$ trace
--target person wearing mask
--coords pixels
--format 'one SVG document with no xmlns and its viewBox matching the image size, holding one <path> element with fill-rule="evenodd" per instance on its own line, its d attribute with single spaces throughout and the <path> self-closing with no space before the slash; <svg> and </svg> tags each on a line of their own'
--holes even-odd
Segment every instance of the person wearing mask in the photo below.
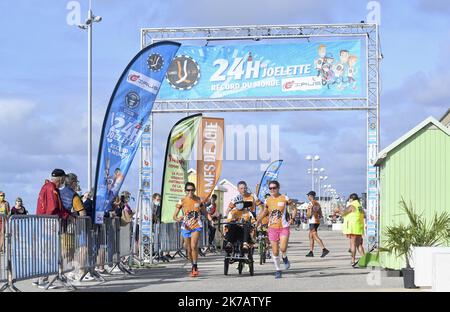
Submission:
<svg viewBox="0 0 450 312">
<path fill-rule="evenodd" d="M 173 217 L 173 220 L 177 222 L 182 222 L 181 230 L 184 239 L 185 247 L 188 253 L 188 258 L 191 260 L 192 266 L 190 277 L 196 277 L 199 275 L 197 264 L 198 256 L 198 242 L 203 225 L 202 226 L 201 214 L 207 217 L 210 222 L 211 218 L 207 212 L 200 198 L 195 195 L 195 184 L 191 182 L 187 182 L 185 185 L 186 196 L 178 201 Z M 183 216 L 178 217 L 179 211 L 183 211 Z"/>
<path fill-rule="evenodd" d="M 254 218 L 256 218 L 256 207 L 259 207 L 260 210 L 263 209 L 263 204 L 254 193 L 253 195 L 249 190 L 246 182 L 244 181 L 239 181 L 237 187 L 238 187 L 239 195 L 242 197 L 246 207 L 249 207 L 249 211 L 252 213 Z M 235 199 L 233 199 L 229 204 L 228 208 L 226 212 L 226 216 L 235 206 Z"/>
<path fill-rule="evenodd" d="M 0 216 L 1 214 L 5 218 L 5 222 L 6 224 L 6 217 L 8 217 L 10 213 L 10 208 L 9 204 L 6 200 L 6 196 L 4 192 L 0 191 Z M 4 224 L 3 223 L 3 219 L 0 219 L 0 252 L 3 252 L 4 234 L 5 228 L 5 224 Z"/>
<path fill-rule="evenodd" d="M 162 208 L 161 199 L 161 195 L 158 193 L 154 193 L 152 196 L 152 224 L 155 226 L 161 223 L 161 206 Z M 170 255 L 170 252 L 167 252 L 164 256 L 162 252 L 157 256 L 164 259 L 164 257 L 168 259 L 173 259 L 174 257 Z"/>
<path fill-rule="evenodd" d="M 362 257 L 365 253 L 363 245 L 364 226 L 365 226 L 364 222 L 365 218 L 363 209 L 358 196 L 356 193 L 352 193 L 349 197 L 348 203 L 346 208 L 343 214 L 345 227 L 345 233 L 350 240 L 351 263 L 352 267 L 356 267 L 358 261 L 356 261 L 356 252 L 357 250 Z"/>
<path fill-rule="evenodd" d="M 23 202 L 21 198 L 19 197 L 17 197 L 15 204 L 15 205 L 11 210 L 11 215 L 27 215 L 28 213 L 28 212 L 23 205 Z"/>
<path fill-rule="evenodd" d="M 94 219 L 94 208 L 92 198 L 92 193 L 90 192 L 85 192 L 82 197 L 83 206 L 87 217 L 88 215 L 91 219 L 92 222 Z"/>
<path fill-rule="evenodd" d="M 67 220 L 70 216 L 70 212 L 64 208 L 61 201 L 59 189 L 64 186 L 65 178 L 66 175 L 63 169 L 54 169 L 51 174 L 51 177 L 45 181 L 39 193 L 37 202 L 36 215 L 55 215 L 64 220 Z M 32 284 L 40 288 L 45 288 L 49 284 L 48 280 L 48 276 L 43 276 Z M 56 288 L 52 284 L 49 288 Z"/>
<path fill-rule="evenodd" d="M 315 240 L 322 248 L 322 253 L 321 258 L 325 257 L 329 252 L 329 250 L 325 248 L 325 246 L 323 242 L 318 235 L 317 231 L 320 224 L 320 219 L 323 217 L 320 205 L 315 199 L 316 193 L 313 191 L 311 191 L 307 194 L 309 202 L 307 210 L 307 215 L 309 226 L 309 232 L 310 250 L 306 257 L 313 257 L 314 255 L 313 250 L 314 252 L 314 244 Z"/>
<path fill-rule="evenodd" d="M 253 215 L 250 211 L 250 206 L 246 206 L 242 196 L 238 195 L 234 201 L 234 206 L 228 214 L 227 219 L 227 223 L 233 222 L 240 223 L 238 224 L 228 224 L 227 226 L 226 239 L 228 242 L 225 248 L 231 252 L 232 246 L 240 237 L 243 241 L 242 251 L 247 252 L 253 243 L 251 236 L 251 225 L 256 222 L 256 221 Z"/>
<path fill-rule="evenodd" d="M 161 195 L 158 193 L 154 193 L 152 196 L 152 203 L 153 221 L 154 225 L 156 223 L 160 223 L 161 221 Z"/>
</svg>

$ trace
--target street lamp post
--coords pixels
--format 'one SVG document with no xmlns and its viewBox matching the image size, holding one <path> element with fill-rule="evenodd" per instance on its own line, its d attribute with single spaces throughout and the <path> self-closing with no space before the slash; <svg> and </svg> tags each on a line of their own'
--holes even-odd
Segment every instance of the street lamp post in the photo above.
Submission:
<svg viewBox="0 0 450 312">
<path fill-rule="evenodd" d="M 318 169 L 316 168 L 314 168 L 314 161 L 316 161 L 320 160 L 320 159 L 319 155 L 311 156 L 313 155 L 307 155 L 305 159 L 309 161 L 311 161 L 311 178 L 312 184 L 311 188 L 313 192 L 314 190 L 314 174 L 315 170 L 317 173 Z"/>
<path fill-rule="evenodd" d="M 88 17 L 84 24 L 79 25 L 80 28 L 88 31 L 88 156 L 88 190 L 91 191 L 92 189 L 92 126 L 92 26 L 94 22 L 100 22 L 102 19 L 102 17 L 94 15 L 92 11 L 92 4 L 89 0 L 89 4 Z"/>
<path fill-rule="evenodd" d="M 321 183 L 322 179 L 324 181 L 329 177 L 325 176 L 319 176 L 319 188 L 318 186 L 319 193 L 319 197 L 318 199 L 320 203 L 321 197 Z M 322 170 L 322 171 L 323 172 L 325 170 Z M 322 169 L 324 168 L 320 168 Z"/>
</svg>

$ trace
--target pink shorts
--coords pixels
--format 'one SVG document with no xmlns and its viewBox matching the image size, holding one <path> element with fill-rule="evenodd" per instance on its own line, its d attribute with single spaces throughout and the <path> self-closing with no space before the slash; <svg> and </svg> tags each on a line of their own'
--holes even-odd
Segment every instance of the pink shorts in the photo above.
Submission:
<svg viewBox="0 0 450 312">
<path fill-rule="evenodd" d="M 281 236 L 289 236 L 290 234 L 290 228 L 288 227 L 284 227 L 286 228 L 269 228 L 268 231 L 268 236 L 270 241 L 279 241 Z"/>
</svg>

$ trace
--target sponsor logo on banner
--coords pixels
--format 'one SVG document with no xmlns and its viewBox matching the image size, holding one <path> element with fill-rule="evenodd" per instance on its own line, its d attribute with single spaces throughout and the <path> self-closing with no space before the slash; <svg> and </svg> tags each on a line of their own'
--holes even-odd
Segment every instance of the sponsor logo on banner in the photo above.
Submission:
<svg viewBox="0 0 450 312">
<path fill-rule="evenodd" d="M 130 109 L 134 109 L 138 107 L 140 103 L 140 98 L 138 94 L 136 92 L 132 91 L 126 95 L 125 100 L 126 104 Z"/>
<path fill-rule="evenodd" d="M 127 78 L 127 82 L 128 82 L 134 85 L 151 93 L 156 94 L 157 94 L 160 86 L 160 82 L 142 74 L 132 70 L 129 71 Z"/>
<path fill-rule="evenodd" d="M 322 84 L 320 78 L 316 77 L 300 77 L 296 78 L 282 79 L 282 92 L 297 91 L 318 90 L 322 87 Z"/>
</svg>

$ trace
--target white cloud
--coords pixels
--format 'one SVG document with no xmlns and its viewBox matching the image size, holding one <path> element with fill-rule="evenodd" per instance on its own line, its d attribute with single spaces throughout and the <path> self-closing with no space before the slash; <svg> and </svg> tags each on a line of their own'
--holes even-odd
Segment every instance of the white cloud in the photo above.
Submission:
<svg viewBox="0 0 450 312">
<path fill-rule="evenodd" d="M 0 98 L 0 109 L 1 113 L 4 118 L 2 118 L 1 127 L 6 127 L 14 125 L 23 121 L 34 111 L 36 107 L 35 103 L 29 100 L 25 99 L 4 98 Z"/>
</svg>

